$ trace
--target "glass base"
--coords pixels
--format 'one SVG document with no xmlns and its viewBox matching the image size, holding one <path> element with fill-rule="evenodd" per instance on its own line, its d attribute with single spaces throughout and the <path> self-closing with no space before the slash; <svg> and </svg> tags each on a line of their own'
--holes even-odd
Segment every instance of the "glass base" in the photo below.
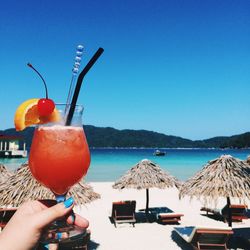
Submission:
<svg viewBox="0 0 250 250">
<path fill-rule="evenodd" d="M 43 234 L 41 238 L 40 237 L 40 242 L 43 244 L 57 243 L 64 242 L 68 242 L 75 238 L 83 237 L 85 236 L 87 232 L 86 229 L 78 227 L 79 226 L 74 225 L 70 225 L 66 223 L 67 222 L 63 220 L 59 220 L 50 225 L 47 229 Z"/>
</svg>

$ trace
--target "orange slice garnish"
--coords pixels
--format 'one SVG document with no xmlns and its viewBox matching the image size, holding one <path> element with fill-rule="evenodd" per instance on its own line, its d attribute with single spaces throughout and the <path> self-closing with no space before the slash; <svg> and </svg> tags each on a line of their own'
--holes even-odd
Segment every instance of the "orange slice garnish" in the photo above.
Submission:
<svg viewBox="0 0 250 250">
<path fill-rule="evenodd" d="M 19 106 L 16 111 L 15 115 L 14 120 L 15 127 L 17 131 L 21 131 L 25 129 L 27 127 L 32 125 L 49 123 L 50 122 L 56 122 L 60 120 L 60 115 L 57 109 L 55 108 L 53 112 L 50 115 L 41 117 L 38 112 L 37 105 L 37 104 L 39 100 L 38 98 L 33 98 L 35 99 L 31 99 L 27 100 L 20 105 Z"/>
</svg>

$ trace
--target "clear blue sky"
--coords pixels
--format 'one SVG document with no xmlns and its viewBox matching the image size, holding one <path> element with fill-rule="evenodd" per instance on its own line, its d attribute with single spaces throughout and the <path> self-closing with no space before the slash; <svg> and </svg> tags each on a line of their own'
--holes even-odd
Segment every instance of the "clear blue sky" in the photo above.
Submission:
<svg viewBox="0 0 250 250">
<path fill-rule="evenodd" d="M 85 50 L 82 67 L 100 46 L 106 51 L 87 75 L 79 97 L 79 102 L 85 105 L 84 123 L 102 127 L 110 126 L 119 129 L 144 129 L 192 139 L 202 139 L 217 136 L 239 134 L 250 130 L 250 0 L 211 0 L 207 1 L 193 0 L 139 0 L 119 1 L 105 0 L 71 1 L 59 0 L 27 1 L 11 0 L 1 2 L 0 15 L 0 87 L 0 129 L 13 128 L 13 117 L 17 106 L 26 99 L 45 96 L 42 81 L 25 64 L 30 61 L 42 73 L 48 84 L 50 98 L 58 102 L 65 102 L 68 91 L 76 44 L 84 44 Z"/>
</svg>

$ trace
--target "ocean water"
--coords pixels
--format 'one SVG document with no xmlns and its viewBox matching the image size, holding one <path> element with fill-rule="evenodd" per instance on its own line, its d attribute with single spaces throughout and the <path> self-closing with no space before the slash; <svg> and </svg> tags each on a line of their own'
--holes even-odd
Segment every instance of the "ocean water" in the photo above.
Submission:
<svg viewBox="0 0 250 250">
<path fill-rule="evenodd" d="M 158 164 L 162 168 L 180 180 L 185 181 L 199 170 L 209 161 L 219 157 L 224 154 L 229 154 L 244 161 L 250 154 L 250 149 L 244 149 L 240 150 L 232 149 L 228 150 L 212 149 L 163 149 L 167 154 L 164 156 L 153 156 L 154 149 L 91 149 L 91 164 L 87 175 L 85 179 L 88 181 L 115 181 L 128 170 L 137 163 L 143 159 L 148 159 Z M 23 163 L 27 162 L 27 158 L 23 158 L 19 159 L 0 159 L 0 163 L 4 164 L 8 169 L 13 170 L 19 167 Z"/>
</svg>

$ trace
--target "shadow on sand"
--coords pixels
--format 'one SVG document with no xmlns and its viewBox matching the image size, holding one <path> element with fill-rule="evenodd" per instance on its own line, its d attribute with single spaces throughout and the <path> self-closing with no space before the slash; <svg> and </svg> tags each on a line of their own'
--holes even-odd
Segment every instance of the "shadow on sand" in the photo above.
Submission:
<svg viewBox="0 0 250 250">
<path fill-rule="evenodd" d="M 95 242 L 95 241 L 90 240 L 88 244 L 88 250 L 92 250 L 99 249 L 97 248 L 101 245 L 100 244 Z"/>
<path fill-rule="evenodd" d="M 194 249 L 191 244 L 190 244 L 185 241 L 174 231 L 172 231 L 171 237 L 173 241 L 177 244 L 180 249 L 185 250 L 192 250 Z"/>
<path fill-rule="evenodd" d="M 234 233 L 233 236 L 229 239 L 228 243 L 228 247 L 231 249 L 241 249 L 250 250 L 250 228 L 235 228 L 233 229 Z"/>
<path fill-rule="evenodd" d="M 136 212 L 135 216 L 136 218 L 136 223 L 152 223 L 156 222 L 156 217 L 152 214 L 148 214 L 148 215 L 144 212 Z"/>
<path fill-rule="evenodd" d="M 250 209 L 247 209 L 245 214 L 249 219 L 250 217 Z"/>
<path fill-rule="evenodd" d="M 136 223 L 134 224 L 143 223 L 151 223 L 156 222 L 155 217 L 156 216 L 152 216 L 150 213 L 148 216 L 143 212 L 137 212 L 135 213 Z M 113 217 L 109 216 L 110 223 L 114 225 L 115 224 L 114 221 Z M 127 223 L 129 222 L 124 222 Z"/>
<path fill-rule="evenodd" d="M 221 221 L 224 222 L 224 218 L 219 214 L 205 214 L 201 213 L 200 215 L 204 216 L 217 221 Z"/>
</svg>

